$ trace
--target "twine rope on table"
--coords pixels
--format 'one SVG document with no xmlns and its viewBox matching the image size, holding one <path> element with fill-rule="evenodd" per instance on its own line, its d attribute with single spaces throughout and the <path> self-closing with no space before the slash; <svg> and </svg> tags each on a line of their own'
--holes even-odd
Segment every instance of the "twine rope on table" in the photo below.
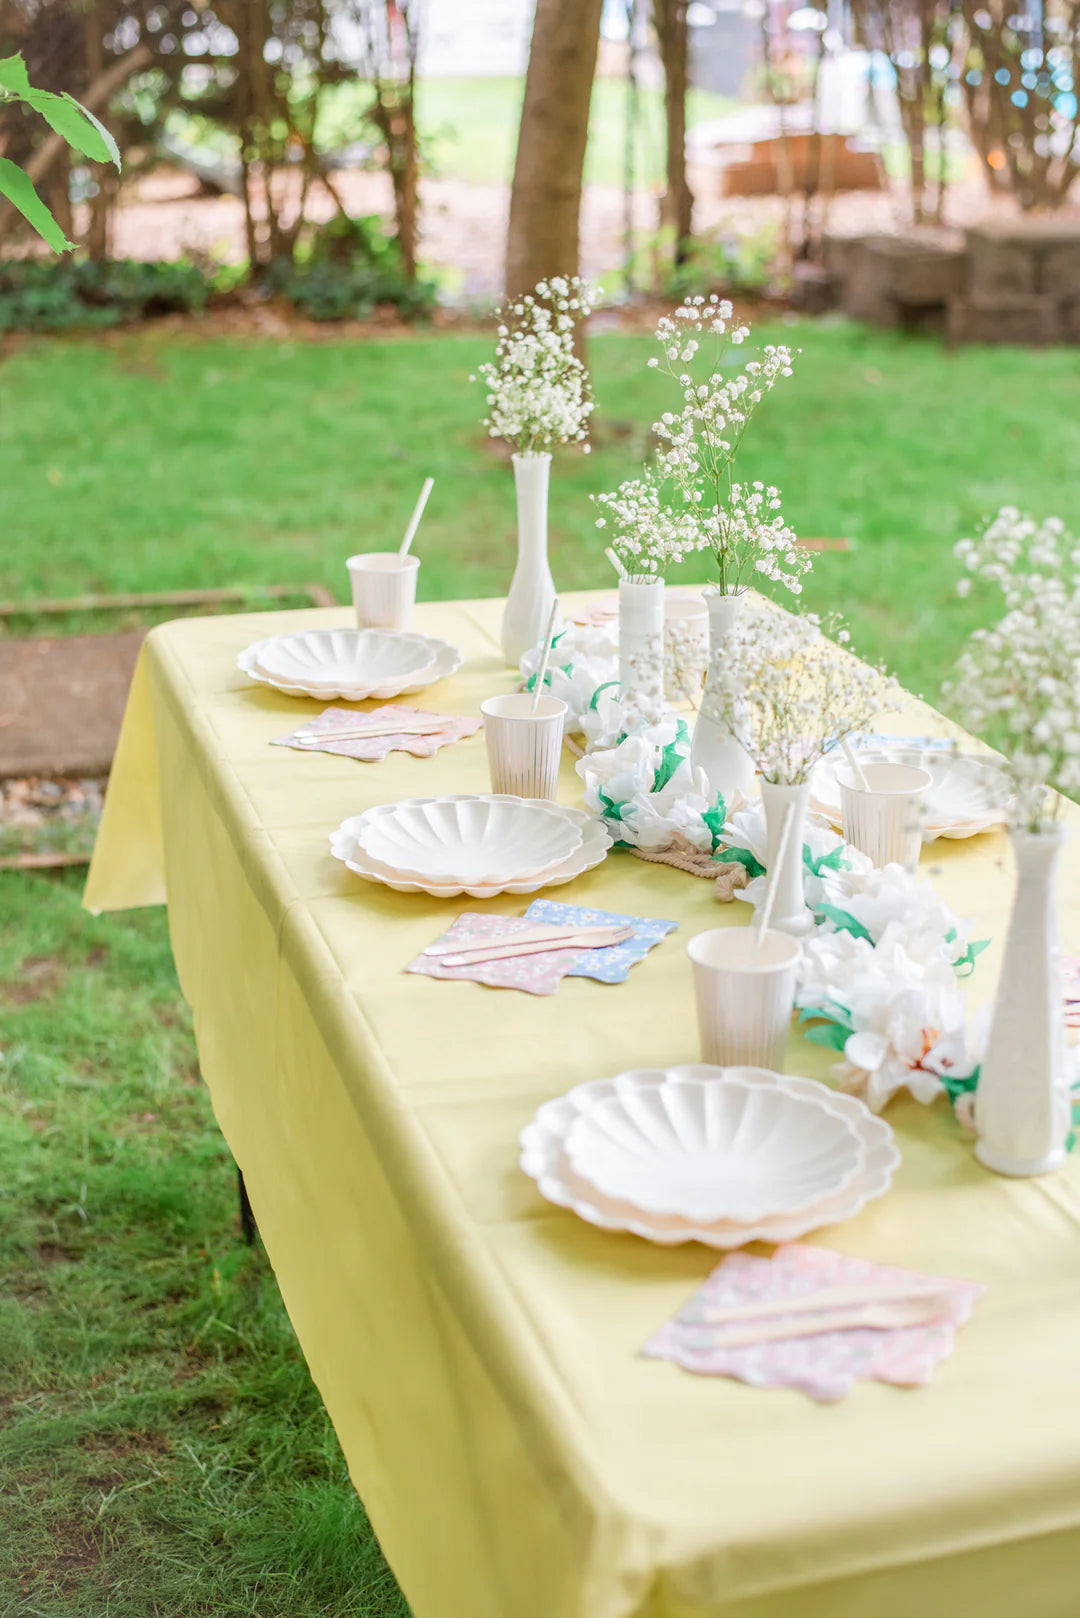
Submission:
<svg viewBox="0 0 1080 1618">
<path fill-rule="evenodd" d="M 725 862 L 717 860 L 711 855 L 688 845 L 675 845 L 665 849 L 649 850 L 633 847 L 630 851 L 638 858 L 649 862 L 665 864 L 697 877 L 709 879 L 715 878 L 715 892 L 717 900 L 724 903 L 733 902 L 738 891 L 746 887 L 749 879 L 745 865 L 738 861 Z"/>
</svg>

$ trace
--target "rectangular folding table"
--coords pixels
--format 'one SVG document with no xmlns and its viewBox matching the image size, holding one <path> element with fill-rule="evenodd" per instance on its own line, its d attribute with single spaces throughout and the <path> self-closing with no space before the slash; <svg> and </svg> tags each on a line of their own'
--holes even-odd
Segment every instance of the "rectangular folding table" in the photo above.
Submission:
<svg viewBox="0 0 1080 1618">
<path fill-rule="evenodd" d="M 489 789 L 482 733 L 422 760 L 397 751 L 377 765 L 267 745 L 319 706 L 252 685 L 235 667 L 242 647 L 274 631 L 349 622 L 343 609 L 174 621 L 149 635 L 132 688 L 85 900 L 93 910 L 168 902 L 173 946 L 216 1116 L 242 1172 L 285 1303 L 373 1524 L 417 1618 L 908 1618 L 917 1613 L 1005 1618 L 1074 1618 L 1080 1603 L 1080 1163 L 1042 1180 L 1010 1182 L 981 1171 L 946 1102 L 889 1108 L 904 1158 L 892 1191 L 853 1220 L 810 1237 L 845 1252 L 984 1282 L 989 1289 L 930 1386 L 915 1391 L 862 1383 L 838 1406 L 688 1373 L 638 1352 L 720 1258 L 697 1244 L 667 1249 L 597 1229 L 544 1202 L 517 1166 L 517 1136 L 541 1102 L 588 1078 L 698 1058 L 686 939 L 706 926 L 747 923 L 745 904 L 718 905 L 711 883 L 613 851 L 599 868 L 551 896 L 575 903 L 678 920 L 679 928 L 618 986 L 568 978 L 552 998 L 406 975 L 401 968 L 474 900 L 405 895 L 359 880 L 331 857 L 327 837 L 343 818 L 384 800 Z M 1012 888 L 1008 842 L 1001 832 L 927 849 L 923 867 L 951 906 L 994 940 L 971 979 L 973 1001 L 993 992 Z M 416 627 L 457 643 L 467 655 L 461 672 L 411 701 L 463 713 L 514 682 L 498 653 L 499 602 L 421 606 Z M 1062 903 L 1066 947 L 1080 947 L 1080 839 L 1065 851 Z M 787 1068 L 824 1078 L 831 1055 L 793 1035 Z M 913 703 L 897 730 L 945 728 L 928 709 Z M 504 894 L 483 907 L 519 915 L 530 901 Z M 567 756 L 561 798 L 580 802 L 580 783 Z"/>
</svg>

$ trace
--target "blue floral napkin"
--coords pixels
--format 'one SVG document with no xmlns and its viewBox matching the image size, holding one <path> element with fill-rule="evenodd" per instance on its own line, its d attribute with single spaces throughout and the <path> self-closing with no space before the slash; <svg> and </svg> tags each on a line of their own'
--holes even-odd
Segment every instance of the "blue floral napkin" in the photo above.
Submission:
<svg viewBox="0 0 1080 1618">
<path fill-rule="evenodd" d="M 634 925 L 634 936 L 622 944 L 584 952 L 577 964 L 569 968 L 566 975 L 592 978 L 605 983 L 624 982 L 631 967 L 644 958 L 653 947 L 678 926 L 677 922 L 574 906 L 538 898 L 531 903 L 525 913 L 525 919 L 531 923 L 600 926 Z"/>
</svg>

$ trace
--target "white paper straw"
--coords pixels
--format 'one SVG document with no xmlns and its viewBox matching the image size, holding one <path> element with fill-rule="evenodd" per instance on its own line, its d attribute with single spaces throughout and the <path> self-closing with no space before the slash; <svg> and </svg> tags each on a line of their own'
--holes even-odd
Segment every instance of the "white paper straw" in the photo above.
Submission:
<svg viewBox="0 0 1080 1618">
<path fill-rule="evenodd" d="M 553 643 L 555 625 L 558 612 L 558 602 L 557 597 L 553 603 L 546 630 L 543 652 L 534 687 L 531 711 L 535 713 L 542 692 Z"/>
<path fill-rule="evenodd" d="M 404 556 L 408 554 L 435 480 L 429 476 L 424 483 L 399 549 L 399 555 Z"/>
<path fill-rule="evenodd" d="M 775 860 L 768 880 L 766 893 L 761 909 L 758 926 L 758 934 L 754 951 L 755 959 L 759 952 L 770 922 L 778 884 L 778 874 L 783 866 L 794 820 L 794 804 L 789 804 L 785 814 Z"/>
<path fill-rule="evenodd" d="M 860 790 L 868 793 L 870 789 L 865 775 L 854 751 L 851 747 L 848 738 L 845 736 L 840 739 L 840 744 L 845 757 L 854 775 Z"/>
</svg>

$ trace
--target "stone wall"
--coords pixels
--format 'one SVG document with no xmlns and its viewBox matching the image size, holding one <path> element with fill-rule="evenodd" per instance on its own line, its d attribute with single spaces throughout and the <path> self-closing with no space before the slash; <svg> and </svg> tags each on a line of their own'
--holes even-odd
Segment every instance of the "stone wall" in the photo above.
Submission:
<svg viewBox="0 0 1080 1618">
<path fill-rule="evenodd" d="M 1080 341 L 1080 219 L 1026 218 L 988 223 L 962 232 L 922 229 L 903 235 L 827 236 L 823 245 L 828 299 L 852 316 L 881 325 L 940 330 L 953 342 L 1037 344 Z M 821 301 L 820 283 L 814 294 Z"/>
</svg>

